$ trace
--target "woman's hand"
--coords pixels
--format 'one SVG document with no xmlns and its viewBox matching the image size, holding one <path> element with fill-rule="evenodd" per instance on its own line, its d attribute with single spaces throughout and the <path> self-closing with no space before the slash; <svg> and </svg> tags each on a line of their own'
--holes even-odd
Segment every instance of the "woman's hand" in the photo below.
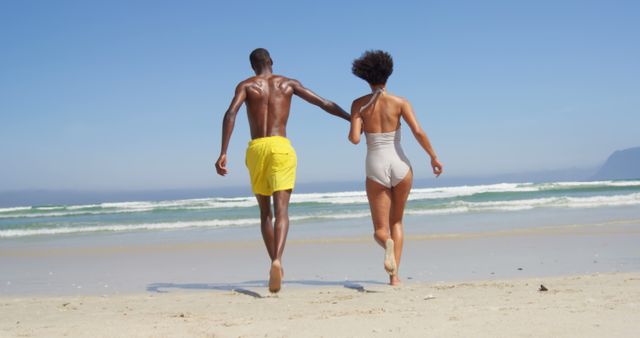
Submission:
<svg viewBox="0 0 640 338">
<path fill-rule="evenodd" d="M 438 177 L 443 173 L 443 165 L 436 159 L 438 158 L 432 158 L 431 160 L 431 164 L 433 171 L 437 178 Z"/>
</svg>

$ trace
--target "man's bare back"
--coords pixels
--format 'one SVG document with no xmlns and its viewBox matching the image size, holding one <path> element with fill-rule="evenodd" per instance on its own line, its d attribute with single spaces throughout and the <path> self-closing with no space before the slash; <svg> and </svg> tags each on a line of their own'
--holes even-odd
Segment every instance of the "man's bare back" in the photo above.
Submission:
<svg viewBox="0 0 640 338">
<path fill-rule="evenodd" d="M 341 117 L 349 122 L 350 116 L 334 103 L 322 98 L 303 86 L 299 81 L 282 76 L 273 74 L 269 71 L 247 79 L 239 83 L 233 100 L 226 115 L 230 112 L 237 112 L 242 103 L 246 103 L 248 120 L 252 139 L 271 136 L 281 136 L 286 137 L 286 127 L 290 111 L 291 101 L 294 94 L 334 115 Z"/>
<path fill-rule="evenodd" d="M 247 108 L 247 112 L 251 135 L 252 139 L 271 136 L 281 136 L 286 137 L 286 126 L 288 119 L 292 97 L 294 92 L 295 81 L 282 76 L 272 74 L 270 75 L 252 77 L 239 84 L 243 87 L 246 93 L 245 101 Z"/>
</svg>

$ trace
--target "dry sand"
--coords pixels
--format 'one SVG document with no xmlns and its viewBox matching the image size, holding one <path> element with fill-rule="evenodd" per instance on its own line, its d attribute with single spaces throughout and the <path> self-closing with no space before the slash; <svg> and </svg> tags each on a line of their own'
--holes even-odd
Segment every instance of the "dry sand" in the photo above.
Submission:
<svg viewBox="0 0 640 338">
<path fill-rule="evenodd" d="M 366 289 L 357 284 L 344 287 L 287 287 L 286 283 L 278 296 L 270 296 L 265 288 L 242 289 L 234 291 L 191 291 L 168 289 L 166 293 L 147 293 L 127 295 L 68 297 L 0 297 L 0 336 L 5 337 L 384 337 L 638 337 L 640 333 L 640 272 L 576 276 L 453 283 L 406 283 L 400 287 L 377 286 Z M 537 291 L 542 283 L 549 291 Z"/>
</svg>

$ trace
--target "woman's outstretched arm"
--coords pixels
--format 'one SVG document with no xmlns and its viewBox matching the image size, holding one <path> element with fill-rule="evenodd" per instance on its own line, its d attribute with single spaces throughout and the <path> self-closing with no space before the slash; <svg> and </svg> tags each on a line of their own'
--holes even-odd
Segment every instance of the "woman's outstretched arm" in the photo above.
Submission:
<svg viewBox="0 0 640 338">
<path fill-rule="evenodd" d="M 402 107 L 401 111 L 401 115 L 411 130 L 414 136 L 423 149 L 427 152 L 431 159 L 431 165 L 434 173 L 437 177 L 443 173 L 443 166 L 438 160 L 437 156 L 433 148 L 429 139 L 424 131 L 419 124 L 409 101 L 405 99 L 403 99 Z"/>
</svg>

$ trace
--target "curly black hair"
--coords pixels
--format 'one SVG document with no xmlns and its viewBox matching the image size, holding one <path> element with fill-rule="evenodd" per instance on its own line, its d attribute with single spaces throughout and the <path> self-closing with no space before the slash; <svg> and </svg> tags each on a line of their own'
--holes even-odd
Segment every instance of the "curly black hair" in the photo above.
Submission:
<svg viewBox="0 0 640 338">
<path fill-rule="evenodd" d="M 251 52 L 250 57 L 250 62 L 252 66 L 254 69 L 260 66 L 271 64 L 272 62 L 269 52 L 266 49 L 262 48 L 257 48 Z"/>
<path fill-rule="evenodd" d="M 354 60 L 352 64 L 352 73 L 362 79 L 373 85 L 386 84 L 388 77 L 393 73 L 393 60 L 390 54 L 381 50 L 369 50 L 362 54 L 360 58 Z"/>
</svg>

